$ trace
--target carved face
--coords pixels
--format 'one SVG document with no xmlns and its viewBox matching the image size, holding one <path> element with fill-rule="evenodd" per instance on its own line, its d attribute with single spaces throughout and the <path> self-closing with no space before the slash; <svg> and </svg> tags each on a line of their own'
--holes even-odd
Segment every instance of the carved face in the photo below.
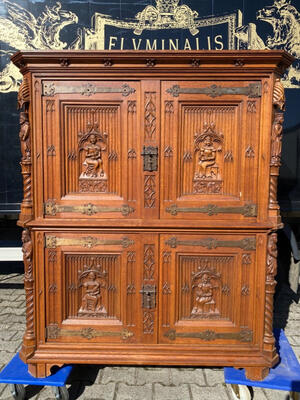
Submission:
<svg viewBox="0 0 300 400">
<path fill-rule="evenodd" d="M 205 283 L 205 284 L 210 282 L 210 280 L 208 274 L 204 274 L 202 278 L 202 282 Z"/>
<path fill-rule="evenodd" d="M 96 144 L 97 140 L 95 136 L 96 135 L 91 135 L 90 138 L 90 143 L 92 144 Z"/>
<path fill-rule="evenodd" d="M 88 278 L 91 280 L 95 280 L 96 278 L 96 276 L 94 272 L 90 272 L 88 275 Z"/>
<path fill-rule="evenodd" d="M 24 229 L 26 230 L 23 230 L 22 235 L 22 242 L 24 243 L 29 241 L 30 239 L 29 235 L 28 230 Z"/>
<path fill-rule="evenodd" d="M 212 146 L 213 143 L 211 138 L 210 136 L 206 136 L 204 139 L 204 144 L 207 146 Z"/>
</svg>

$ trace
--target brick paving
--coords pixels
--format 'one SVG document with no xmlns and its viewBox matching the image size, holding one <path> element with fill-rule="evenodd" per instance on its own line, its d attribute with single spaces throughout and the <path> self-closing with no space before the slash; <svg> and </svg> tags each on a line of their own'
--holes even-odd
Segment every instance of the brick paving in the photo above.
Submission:
<svg viewBox="0 0 300 400">
<path fill-rule="evenodd" d="M 68 388 L 70 400 L 80 399 L 85 400 L 93 399 L 102 400 L 227 400 L 232 399 L 229 386 L 224 385 L 223 368 L 200 368 L 124 367 L 109 367 L 89 365 L 79 365 L 74 368 L 68 382 Z M 23 275 L 13 273 L 5 275 L 0 275 L 0 371 L 20 348 L 21 341 L 25 326 L 25 298 L 23 284 Z M 288 287 L 283 287 L 276 301 L 274 322 L 276 327 L 285 327 L 286 334 L 297 356 L 300 357 L 300 303 L 296 303 L 297 297 Z M 253 388 L 254 400 L 289 400 L 288 392 Z M 51 389 L 46 387 L 26 386 L 26 398 L 43 400 L 56 398 Z M 0 384 L 0 400 L 12 399 L 7 385 Z"/>
</svg>

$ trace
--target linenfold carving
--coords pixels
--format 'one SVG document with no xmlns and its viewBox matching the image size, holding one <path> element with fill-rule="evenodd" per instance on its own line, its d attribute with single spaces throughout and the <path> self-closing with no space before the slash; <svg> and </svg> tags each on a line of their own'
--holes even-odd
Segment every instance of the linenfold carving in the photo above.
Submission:
<svg viewBox="0 0 300 400">
<path fill-rule="evenodd" d="M 194 151 L 197 156 L 197 160 L 195 168 L 193 183 L 193 193 L 220 193 L 222 189 L 222 183 L 219 165 L 217 158 L 217 153 L 222 151 L 223 137 L 223 133 L 218 133 L 215 129 L 215 125 L 214 121 L 209 124 L 205 122 L 203 131 L 194 135 Z M 213 186 L 213 189 L 210 187 Z"/>
</svg>

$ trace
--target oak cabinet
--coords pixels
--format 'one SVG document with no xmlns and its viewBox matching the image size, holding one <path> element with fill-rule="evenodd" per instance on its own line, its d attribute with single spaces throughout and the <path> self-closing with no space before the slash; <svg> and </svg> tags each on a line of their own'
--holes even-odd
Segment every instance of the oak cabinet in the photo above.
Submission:
<svg viewBox="0 0 300 400">
<path fill-rule="evenodd" d="M 66 363 L 151 364 L 163 365 L 229 365 L 245 368 L 249 379 L 262 379 L 277 359 L 272 332 L 272 319 L 276 266 L 276 231 L 280 226 L 279 208 L 276 200 L 277 182 L 280 160 L 284 97 L 280 76 L 293 59 L 282 51 L 120 52 L 27 52 L 14 55 L 13 60 L 24 75 L 18 98 L 20 113 L 21 164 L 24 183 L 24 195 L 19 222 L 24 227 L 23 238 L 27 321 L 21 356 L 35 376 L 49 375 L 51 366 Z"/>
</svg>

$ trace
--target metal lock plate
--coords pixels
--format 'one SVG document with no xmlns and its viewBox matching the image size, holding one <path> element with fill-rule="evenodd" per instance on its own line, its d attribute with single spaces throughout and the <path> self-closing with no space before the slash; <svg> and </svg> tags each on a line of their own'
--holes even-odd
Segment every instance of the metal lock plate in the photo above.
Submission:
<svg viewBox="0 0 300 400">
<path fill-rule="evenodd" d="M 155 308 L 156 306 L 156 287 L 155 285 L 151 285 L 147 284 L 149 285 L 143 285 L 141 290 L 140 291 L 141 295 L 142 293 L 142 308 L 151 309 Z"/>
<path fill-rule="evenodd" d="M 158 147 L 156 146 L 143 146 L 143 152 L 140 154 L 144 157 L 143 170 L 146 171 L 150 172 L 157 171 L 158 167 Z"/>
</svg>

